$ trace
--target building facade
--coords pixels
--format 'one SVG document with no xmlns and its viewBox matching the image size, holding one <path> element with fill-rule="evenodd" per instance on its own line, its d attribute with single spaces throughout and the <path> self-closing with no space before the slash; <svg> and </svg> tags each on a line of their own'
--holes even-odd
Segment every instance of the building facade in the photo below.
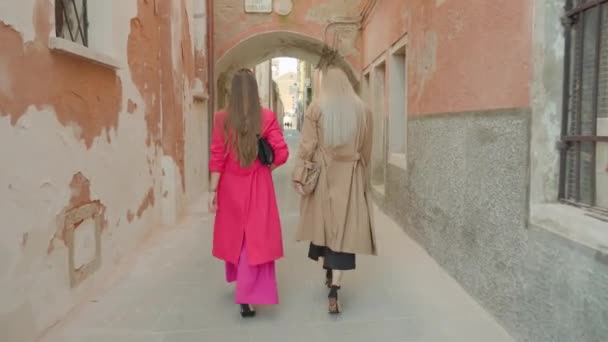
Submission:
<svg viewBox="0 0 608 342">
<path fill-rule="evenodd" d="M 294 113 L 296 91 L 297 83 L 296 72 L 288 72 L 278 76 L 275 80 L 280 98 L 285 108 L 285 112 L 290 113 Z"/>
<path fill-rule="evenodd" d="M 272 69 L 272 60 L 268 60 L 258 64 L 254 68 L 255 73 L 259 91 L 260 99 L 262 105 L 268 108 L 272 108 L 272 84 L 273 80 Z"/>
<path fill-rule="evenodd" d="M 205 192 L 208 118 L 207 97 L 208 82 L 206 1 L 179 0 L 175 1 L 119 0 L 103 1 L 27 0 L 0 2 L 0 149 L 3 161 L 0 173 L 0 214 L 4 219 L 0 246 L 0 341 L 32 341 L 47 328 L 55 324 L 113 271 L 121 259 L 135 251 L 138 244 L 156 227 L 176 223 L 182 213 Z"/>
<path fill-rule="evenodd" d="M 608 223 L 606 217 L 608 189 L 608 142 L 606 128 L 608 81 L 608 3 L 560 0 L 491 2 L 475 1 L 386 1 L 376 1 L 363 16 L 363 93 L 375 115 L 373 182 L 376 201 L 422 246 L 520 341 L 603 341 L 608 335 Z"/>
<path fill-rule="evenodd" d="M 295 109 L 296 119 L 296 127 L 299 131 L 302 126 L 304 113 L 305 113 L 313 98 L 313 80 L 314 66 L 309 62 L 301 60 L 298 63 L 297 81 L 298 80 Z"/>
<path fill-rule="evenodd" d="M 256 77 L 260 99 L 262 106 L 271 109 L 276 115 L 281 127 L 283 127 L 284 107 L 280 94 L 280 90 L 275 80 L 278 66 L 276 60 L 270 59 L 255 65 L 253 69 Z"/>
</svg>

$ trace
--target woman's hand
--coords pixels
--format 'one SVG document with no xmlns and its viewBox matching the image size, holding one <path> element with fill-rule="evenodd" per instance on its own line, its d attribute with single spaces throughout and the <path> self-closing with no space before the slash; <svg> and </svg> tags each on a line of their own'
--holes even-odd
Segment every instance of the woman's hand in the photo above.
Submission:
<svg viewBox="0 0 608 342">
<path fill-rule="evenodd" d="M 217 207 L 217 199 L 216 192 L 211 192 L 209 193 L 208 202 L 208 206 L 209 212 L 214 213 L 216 213 L 218 208 Z"/>
<path fill-rule="evenodd" d="M 305 194 L 303 189 L 303 185 L 301 183 L 297 182 L 294 181 L 293 184 L 295 190 L 299 195 L 304 196 Z"/>
</svg>

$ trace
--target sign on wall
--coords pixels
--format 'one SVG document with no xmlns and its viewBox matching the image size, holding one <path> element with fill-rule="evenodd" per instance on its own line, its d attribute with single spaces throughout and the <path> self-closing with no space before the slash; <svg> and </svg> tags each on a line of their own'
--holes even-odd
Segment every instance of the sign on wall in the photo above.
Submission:
<svg viewBox="0 0 608 342">
<path fill-rule="evenodd" d="M 273 0 L 244 0 L 244 9 L 246 13 L 272 13 L 273 9 Z"/>
</svg>

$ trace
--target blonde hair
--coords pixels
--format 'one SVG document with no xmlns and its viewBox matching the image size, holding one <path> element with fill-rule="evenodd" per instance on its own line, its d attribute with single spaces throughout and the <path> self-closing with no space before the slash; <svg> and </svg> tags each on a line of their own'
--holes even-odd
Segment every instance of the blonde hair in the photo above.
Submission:
<svg viewBox="0 0 608 342">
<path fill-rule="evenodd" d="M 327 146 L 334 147 L 346 144 L 354 139 L 358 129 L 363 122 L 365 115 L 365 104 L 357 94 L 345 73 L 340 69 L 332 67 L 326 70 L 321 74 L 320 83 L 320 89 L 318 101 L 322 115 L 322 123 L 323 127 L 324 141 Z"/>
</svg>

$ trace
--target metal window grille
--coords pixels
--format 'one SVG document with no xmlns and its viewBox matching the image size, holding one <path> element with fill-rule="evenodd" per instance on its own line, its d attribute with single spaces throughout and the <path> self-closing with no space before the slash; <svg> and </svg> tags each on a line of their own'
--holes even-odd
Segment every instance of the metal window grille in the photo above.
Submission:
<svg viewBox="0 0 608 342">
<path fill-rule="evenodd" d="M 608 208 L 599 208 L 597 201 L 597 152 L 600 145 L 608 147 L 608 134 L 598 135 L 598 120 L 608 118 L 608 0 L 567 0 L 564 22 L 565 28 L 565 60 L 563 110 L 560 186 L 559 192 L 560 200 L 579 206 L 591 208 L 608 213 Z M 608 192 L 608 188 L 601 191 Z"/>
<path fill-rule="evenodd" d="M 88 19 L 87 0 L 55 0 L 56 36 L 62 38 L 71 40 L 73 42 L 78 43 L 84 46 L 88 46 L 88 28 L 89 24 Z"/>
</svg>

